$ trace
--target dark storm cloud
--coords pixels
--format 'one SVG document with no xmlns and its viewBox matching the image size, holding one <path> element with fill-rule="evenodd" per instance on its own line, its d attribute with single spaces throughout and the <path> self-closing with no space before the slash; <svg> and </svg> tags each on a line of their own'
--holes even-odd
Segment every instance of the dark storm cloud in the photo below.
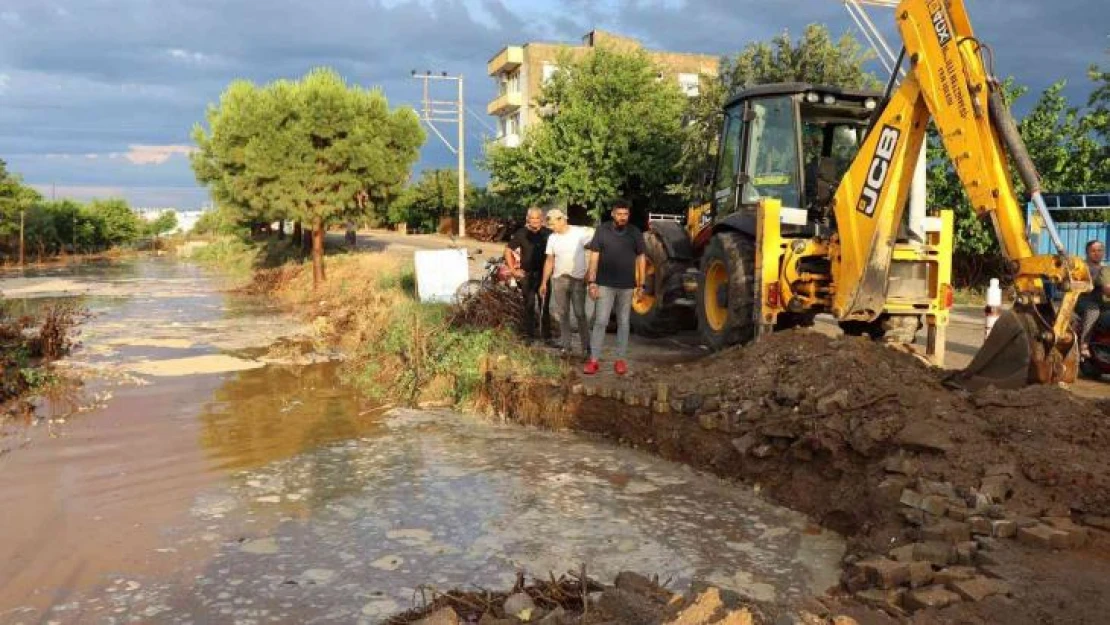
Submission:
<svg viewBox="0 0 1110 625">
<path fill-rule="evenodd" d="M 418 104 L 421 89 L 409 76 L 410 69 L 464 73 L 468 107 L 481 117 L 494 88 L 485 71 L 485 61 L 504 45 L 537 39 L 575 41 L 595 26 L 642 38 L 650 47 L 715 54 L 734 53 L 750 41 L 767 39 L 785 28 L 796 35 L 810 22 L 826 22 L 837 35 L 852 26 L 846 12 L 837 0 L 646 0 L 506 2 L 499 0 L 5 0 L 0 3 L 0 155 L 33 182 L 60 180 L 73 185 L 192 184 L 186 160 L 180 153 L 158 163 L 137 164 L 126 157 L 134 145 L 188 145 L 190 129 L 231 80 L 242 77 L 261 82 L 281 77 L 297 78 L 316 65 L 333 66 L 352 83 L 381 86 L 393 104 Z M 1109 10 L 1105 1 L 966 0 L 980 36 L 996 48 L 999 74 L 1012 75 L 1037 93 L 1057 78 L 1069 78 L 1068 96 L 1078 105 L 1090 90 L 1084 72 L 1090 62 L 1107 63 Z M 421 165 L 453 165 L 453 156 L 430 134 Z M 489 131 L 468 115 L 469 153 L 480 156 L 478 136 Z M 872 13 L 893 37 L 891 10 L 873 9 Z"/>
</svg>

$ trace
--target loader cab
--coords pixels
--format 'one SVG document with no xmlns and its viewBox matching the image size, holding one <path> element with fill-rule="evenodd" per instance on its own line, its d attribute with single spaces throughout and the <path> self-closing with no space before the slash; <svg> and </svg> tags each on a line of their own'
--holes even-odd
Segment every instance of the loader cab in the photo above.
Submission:
<svg viewBox="0 0 1110 625">
<path fill-rule="evenodd" d="M 847 170 L 862 143 L 868 123 L 881 98 L 878 92 L 856 91 L 803 83 L 785 83 L 759 86 L 735 94 L 726 105 L 711 199 L 712 207 L 705 220 L 719 221 L 738 213 L 734 220 L 751 213 L 762 198 L 778 198 L 783 206 L 806 211 L 806 225 L 795 224 L 799 235 L 804 230 L 812 231 L 831 216 L 829 207 L 838 182 Z"/>
</svg>

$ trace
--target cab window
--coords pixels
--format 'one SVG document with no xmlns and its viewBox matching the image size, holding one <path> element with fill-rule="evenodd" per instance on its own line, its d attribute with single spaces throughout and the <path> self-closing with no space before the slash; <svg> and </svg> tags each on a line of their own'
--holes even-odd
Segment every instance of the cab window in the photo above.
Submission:
<svg viewBox="0 0 1110 625">
<path fill-rule="evenodd" d="M 795 103 L 790 96 L 750 100 L 752 115 L 750 124 L 747 168 L 748 180 L 744 187 L 743 204 L 757 203 L 762 198 L 778 198 L 786 207 L 800 207 L 799 172 Z"/>
</svg>

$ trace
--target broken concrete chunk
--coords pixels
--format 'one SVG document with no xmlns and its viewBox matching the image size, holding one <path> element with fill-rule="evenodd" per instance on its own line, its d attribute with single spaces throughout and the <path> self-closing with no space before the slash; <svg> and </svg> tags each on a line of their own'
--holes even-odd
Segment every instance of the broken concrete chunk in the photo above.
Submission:
<svg viewBox="0 0 1110 625">
<path fill-rule="evenodd" d="M 1017 537 L 1020 543 L 1046 549 L 1061 549 L 1066 548 L 1068 537 L 1066 533 L 1052 528 L 1046 525 L 1036 525 L 1029 527 L 1022 527 L 1018 529 Z"/>
<path fill-rule="evenodd" d="M 428 616 L 416 622 L 415 625 L 459 625 L 460 622 L 457 614 L 451 607 L 445 607 L 440 609 Z"/>
<path fill-rule="evenodd" d="M 855 598 L 867 605 L 896 614 L 902 614 L 901 608 L 906 589 L 892 589 L 888 590 L 876 589 L 868 589 L 855 594 Z"/>
<path fill-rule="evenodd" d="M 935 523 L 925 526 L 921 531 L 922 539 L 926 541 L 946 541 L 952 543 L 964 542 L 970 539 L 970 530 L 968 524 L 955 521 L 948 519 L 941 519 Z"/>
<path fill-rule="evenodd" d="M 642 596 L 613 587 L 601 592 L 596 601 L 597 608 L 613 621 L 633 625 L 655 625 L 659 621 L 657 608 L 644 600 Z"/>
<path fill-rule="evenodd" d="M 1003 519 L 999 520 L 991 520 L 991 535 L 998 538 L 1010 538 L 1016 535 L 1017 527 L 1013 521 Z"/>
<path fill-rule="evenodd" d="M 970 601 L 981 601 L 989 596 L 1010 594 L 1010 586 L 1005 581 L 981 576 L 977 576 L 971 579 L 955 581 L 948 584 L 948 588 L 957 593 L 962 599 Z"/>
<path fill-rule="evenodd" d="M 922 479 L 918 481 L 918 488 L 924 495 L 938 495 L 950 499 L 957 499 L 957 494 L 953 485 L 948 482 L 940 482 Z"/>
<path fill-rule="evenodd" d="M 935 424 L 924 421 L 911 421 L 895 436 L 894 443 L 907 448 L 936 452 L 948 452 L 952 447 L 952 443 L 946 432 Z"/>
<path fill-rule="evenodd" d="M 972 579 L 978 574 L 976 568 L 969 566 L 952 566 L 937 571 L 934 575 L 934 581 L 938 584 L 945 585 L 957 581 Z"/>
<path fill-rule="evenodd" d="M 915 544 L 914 555 L 914 560 L 926 561 L 938 566 L 942 567 L 955 562 L 956 557 L 955 548 L 950 544 L 946 542 L 931 541 L 929 542 L 920 542 Z"/>
<path fill-rule="evenodd" d="M 942 608 L 960 601 L 960 596 L 939 585 L 934 585 L 923 588 L 912 590 L 907 593 L 905 597 L 905 603 L 907 607 L 914 610 L 930 608 Z"/>
<path fill-rule="evenodd" d="M 919 588 L 928 585 L 933 581 L 934 573 L 932 566 L 929 562 L 918 561 L 909 563 L 909 583 L 912 588 Z"/>
<path fill-rule="evenodd" d="M 642 575 L 629 571 L 623 571 L 618 574 L 615 579 L 614 584 L 619 589 L 636 594 L 656 601 L 661 604 L 665 604 L 672 600 L 675 595 Z"/>
<path fill-rule="evenodd" d="M 970 541 L 964 541 L 966 542 L 961 542 L 956 545 L 956 551 L 957 563 L 961 565 L 965 565 L 969 566 L 974 564 L 974 559 L 978 549 L 977 543 Z"/>
<path fill-rule="evenodd" d="M 897 587 L 909 582 L 909 572 L 909 567 L 907 563 L 881 558 L 876 558 L 859 562 L 855 566 L 865 574 L 869 582 L 881 588 L 888 589 Z"/>
<path fill-rule="evenodd" d="M 751 454 L 757 458 L 764 459 L 772 455 L 774 451 L 774 449 L 771 445 L 767 444 L 761 444 L 752 449 Z"/>
<path fill-rule="evenodd" d="M 913 457 L 902 454 L 890 456 L 884 461 L 883 467 L 885 472 L 905 475 L 911 477 L 915 476 L 920 472 L 921 468 L 920 462 Z"/>
<path fill-rule="evenodd" d="M 976 534 L 989 536 L 993 534 L 992 521 L 984 517 L 976 516 L 968 519 L 971 533 Z"/>
<path fill-rule="evenodd" d="M 921 509 L 922 507 L 923 495 L 914 490 L 908 489 L 902 491 L 900 502 L 902 504 L 917 509 Z"/>
<path fill-rule="evenodd" d="M 1089 535 L 1087 529 L 1074 523 L 1069 517 L 1047 517 L 1041 520 L 1054 529 L 1062 532 L 1067 533 L 1066 548 L 1072 549 L 1081 547 L 1087 542 Z"/>
<path fill-rule="evenodd" d="M 971 517 L 972 511 L 967 507 L 959 505 L 950 505 L 947 511 L 947 516 L 956 521 L 966 521 Z"/>
<path fill-rule="evenodd" d="M 775 399 L 780 405 L 791 406 L 798 404 L 803 394 L 801 389 L 796 386 L 788 384 L 784 384 L 775 390 Z"/>
<path fill-rule="evenodd" d="M 942 496 L 934 495 L 925 495 L 922 499 L 920 508 L 927 513 L 939 516 L 944 516 L 948 509 L 949 505 L 948 499 Z"/>
</svg>

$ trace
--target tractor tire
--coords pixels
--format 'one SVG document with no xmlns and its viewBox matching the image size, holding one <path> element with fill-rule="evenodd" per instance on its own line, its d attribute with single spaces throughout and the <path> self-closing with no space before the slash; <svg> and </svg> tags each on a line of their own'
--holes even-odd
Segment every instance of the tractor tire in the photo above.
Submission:
<svg viewBox="0 0 1110 625">
<path fill-rule="evenodd" d="M 633 304 L 631 314 L 631 329 L 637 334 L 651 338 L 672 335 L 695 326 L 692 312 L 688 307 L 674 304 L 676 300 L 684 296 L 682 278 L 688 263 L 668 257 L 666 248 L 658 234 L 649 231 L 644 234 L 646 263 L 645 292 L 642 298 Z"/>
<path fill-rule="evenodd" d="M 698 329 L 703 341 L 711 350 L 716 351 L 732 345 L 746 343 L 755 337 L 755 289 L 756 281 L 754 273 L 756 248 L 754 240 L 749 236 L 735 231 L 725 231 L 714 236 L 703 253 L 700 264 L 700 280 L 696 305 Z"/>
</svg>

